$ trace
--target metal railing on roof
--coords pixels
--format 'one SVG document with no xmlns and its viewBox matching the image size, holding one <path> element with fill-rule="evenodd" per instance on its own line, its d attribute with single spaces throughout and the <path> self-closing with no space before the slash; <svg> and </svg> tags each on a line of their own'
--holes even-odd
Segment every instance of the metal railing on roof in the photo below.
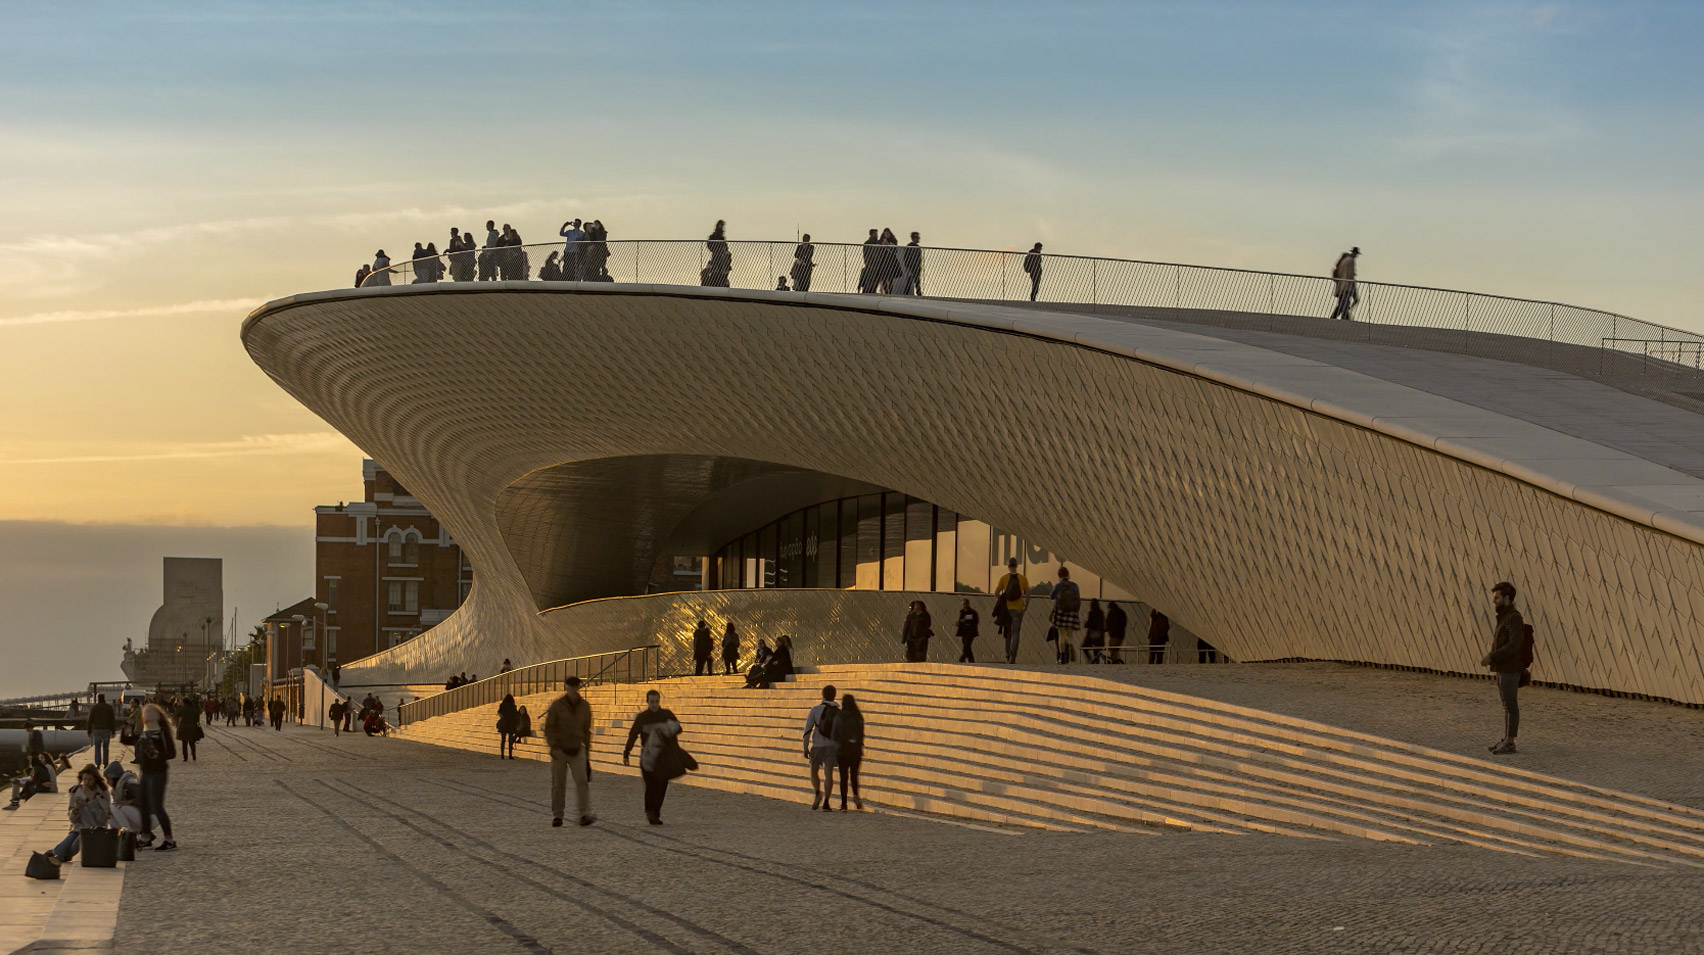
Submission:
<svg viewBox="0 0 1704 955">
<path fill-rule="evenodd" d="M 661 675 L 661 646 L 655 644 L 620 650 L 572 657 L 519 667 L 491 677 L 468 683 L 416 701 L 402 704 L 398 709 L 399 725 L 404 726 L 422 720 L 482 705 L 500 702 L 506 695 L 524 695 L 562 689 L 568 676 L 578 676 L 585 687 L 607 683 L 637 683 L 656 679 Z M 534 719 L 542 721 L 543 714 L 536 714 Z"/>
<path fill-rule="evenodd" d="M 1168 309 L 1180 317 L 1196 311 L 1246 318 L 1326 320 L 1336 309 L 1342 284 L 1328 277 L 1173 263 L 1026 252 L 936 247 L 768 241 L 624 240 L 541 244 L 472 249 L 396 262 L 366 277 L 362 287 L 480 281 L 574 281 L 876 294 L 1000 302 L 1035 302 L 1093 313 Z M 1609 312 L 1553 302 L 1381 282 L 1355 281 L 1350 323 L 1463 333 L 1446 350 L 1509 360 L 1520 348 L 1499 335 L 1589 348 L 1600 374 L 1612 355 L 1631 355 L 1638 372 L 1698 375 L 1704 368 L 1704 336 Z M 1580 361 L 1581 370 L 1591 374 L 1590 362 Z"/>
</svg>

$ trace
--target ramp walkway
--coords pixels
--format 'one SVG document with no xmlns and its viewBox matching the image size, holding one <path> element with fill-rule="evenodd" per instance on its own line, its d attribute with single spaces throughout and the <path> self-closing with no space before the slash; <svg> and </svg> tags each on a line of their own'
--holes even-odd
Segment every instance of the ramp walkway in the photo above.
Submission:
<svg viewBox="0 0 1704 955">
<path fill-rule="evenodd" d="M 936 664 L 829 665 L 770 691 L 747 691 L 735 677 L 684 678 L 590 689 L 597 719 L 592 761 L 599 772 L 638 774 L 619 760 L 628 722 L 654 687 L 686 726 L 682 742 L 702 763 L 687 784 L 801 802 L 810 795 L 801 739 L 805 715 L 825 681 L 857 696 L 870 724 L 863 774 L 865 803 L 880 809 L 928 813 L 976 823 L 1074 831 L 1272 833 L 1308 839 L 1362 839 L 1421 845 L 1462 844 L 1523 856 L 1562 855 L 1648 866 L 1704 867 L 1704 811 L 1271 712 L 1086 675 Z M 402 733 L 409 740 L 496 754 L 495 703 L 411 724 Z M 554 691 L 521 697 L 539 732 Z M 543 740 L 535 736 L 516 750 L 524 759 L 549 759 Z"/>
</svg>

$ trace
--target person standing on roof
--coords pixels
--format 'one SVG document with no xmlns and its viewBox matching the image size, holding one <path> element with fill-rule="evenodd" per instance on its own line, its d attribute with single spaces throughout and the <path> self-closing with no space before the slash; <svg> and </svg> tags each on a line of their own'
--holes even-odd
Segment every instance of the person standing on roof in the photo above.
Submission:
<svg viewBox="0 0 1704 955">
<path fill-rule="evenodd" d="M 796 246 L 794 259 L 790 272 L 792 283 L 792 291 L 805 292 L 810 291 L 815 266 L 814 257 L 814 247 L 809 234 L 804 234 Z"/>
<path fill-rule="evenodd" d="M 1336 298 L 1336 306 L 1330 317 L 1331 320 L 1352 320 L 1351 310 L 1358 302 L 1358 290 L 1356 280 L 1356 266 L 1360 251 L 1358 247 L 1353 248 L 1340 256 L 1333 269 L 1333 292 Z"/>
<path fill-rule="evenodd" d="M 559 235 L 564 239 L 564 250 L 562 254 L 562 265 L 563 281 L 578 281 L 582 278 L 580 269 L 582 246 L 585 236 L 581 220 L 576 218 L 569 222 L 565 222 L 559 231 Z"/>
<path fill-rule="evenodd" d="M 1025 256 L 1023 262 L 1023 269 L 1030 278 L 1032 285 L 1029 299 L 1032 303 L 1037 300 L 1043 272 L 1043 266 L 1042 243 L 1037 242 Z"/>
<path fill-rule="evenodd" d="M 1030 584 L 1026 577 L 1019 572 L 1018 558 L 1012 557 L 1007 560 L 1008 571 L 996 584 L 995 591 L 1001 601 L 1010 620 L 1007 636 L 1006 653 L 1008 664 L 1015 664 L 1018 653 L 1022 622 L 1025 611 Z"/>
<path fill-rule="evenodd" d="M 808 716 L 803 733 L 804 755 L 810 766 L 814 798 L 812 810 L 833 811 L 829 801 L 832 794 L 835 773 L 837 769 L 837 744 L 835 740 L 836 723 L 840 714 L 836 700 L 837 690 L 833 685 L 825 685 L 822 690 L 822 702 L 813 707 Z"/>
</svg>

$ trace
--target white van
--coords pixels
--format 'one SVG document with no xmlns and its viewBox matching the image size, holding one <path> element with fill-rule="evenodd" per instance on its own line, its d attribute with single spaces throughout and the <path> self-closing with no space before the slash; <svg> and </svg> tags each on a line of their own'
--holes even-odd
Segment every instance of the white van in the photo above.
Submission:
<svg viewBox="0 0 1704 955">
<path fill-rule="evenodd" d="M 144 704 L 148 698 L 145 690 L 132 687 L 122 691 L 119 698 L 121 715 L 127 715 L 135 707 Z"/>
</svg>

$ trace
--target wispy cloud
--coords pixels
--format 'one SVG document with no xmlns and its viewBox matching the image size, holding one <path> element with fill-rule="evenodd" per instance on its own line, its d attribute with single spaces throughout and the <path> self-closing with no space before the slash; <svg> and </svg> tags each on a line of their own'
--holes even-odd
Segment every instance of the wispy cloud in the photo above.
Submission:
<svg viewBox="0 0 1704 955">
<path fill-rule="evenodd" d="M 164 305 L 117 309 L 64 310 L 12 317 L 0 318 L 0 326 L 10 326 L 92 321 L 128 318 L 146 318 L 217 312 L 227 312 L 237 317 L 263 304 L 265 300 L 256 298 L 201 300 Z"/>
<path fill-rule="evenodd" d="M 234 441 L 202 442 L 139 446 L 126 451 L 111 453 L 10 459 L 0 456 L 0 465 L 50 465 L 182 460 L 264 455 L 281 455 L 347 451 L 358 453 L 358 449 L 344 436 L 334 431 L 278 434 L 246 435 Z"/>
<path fill-rule="evenodd" d="M 1554 4 L 1492 8 L 1467 16 L 1452 7 L 1446 27 L 1420 34 L 1421 68 L 1409 94 L 1414 110 L 1411 122 L 1395 144 L 1400 152 L 1414 159 L 1431 160 L 1451 155 L 1529 150 L 1560 145 L 1584 136 L 1588 128 L 1573 108 L 1542 80 L 1521 72 L 1535 61 L 1538 48 L 1561 27 L 1562 8 Z"/>
</svg>

